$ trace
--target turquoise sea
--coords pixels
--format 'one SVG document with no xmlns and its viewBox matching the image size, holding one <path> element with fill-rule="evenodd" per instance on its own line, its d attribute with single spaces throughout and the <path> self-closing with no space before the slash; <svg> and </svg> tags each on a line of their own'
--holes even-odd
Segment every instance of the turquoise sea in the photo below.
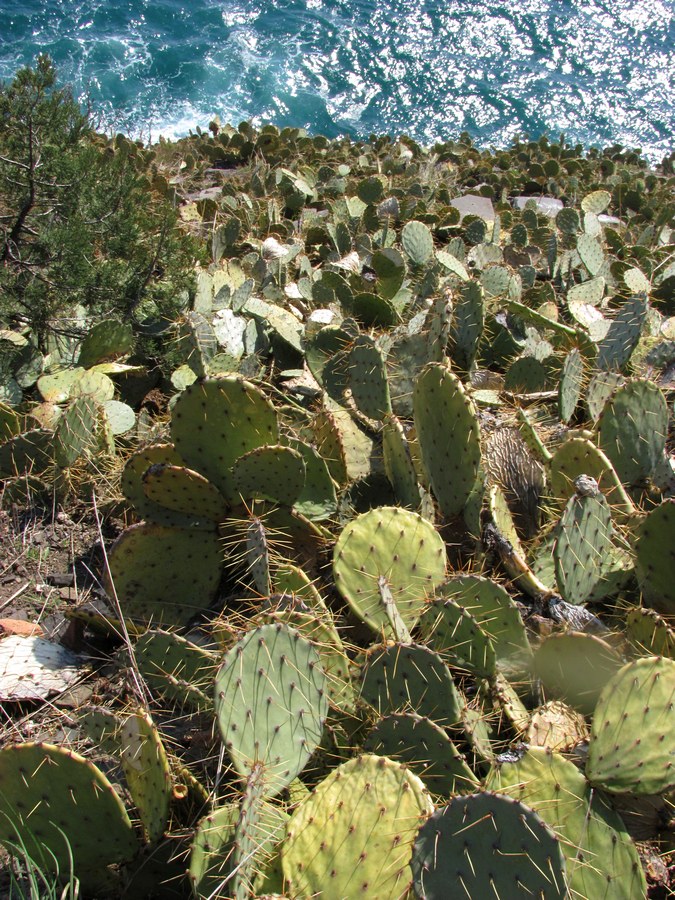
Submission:
<svg viewBox="0 0 675 900">
<path fill-rule="evenodd" d="M 215 116 L 235 124 L 244 119 L 303 127 L 330 137 L 346 133 L 361 137 L 373 132 L 405 133 L 424 143 L 455 137 L 465 129 L 482 146 L 505 146 L 515 135 L 548 133 L 588 144 L 638 146 L 654 162 L 673 149 L 675 78 L 675 0 L 335 0 L 69 0 L 0 0 L 0 78 L 6 79 L 42 50 L 52 55 L 62 79 L 71 83 L 77 96 L 88 101 L 102 125 L 149 139 L 182 134 Z"/>
</svg>

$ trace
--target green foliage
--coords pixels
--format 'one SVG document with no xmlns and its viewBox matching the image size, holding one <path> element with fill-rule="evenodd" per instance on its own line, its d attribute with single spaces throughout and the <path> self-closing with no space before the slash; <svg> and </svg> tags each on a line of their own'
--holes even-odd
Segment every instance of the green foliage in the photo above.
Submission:
<svg viewBox="0 0 675 900">
<path fill-rule="evenodd" d="M 0 87 L 0 261 L 0 315 L 6 324 L 28 326 L 37 347 L 45 353 L 50 335 L 66 335 L 73 332 L 74 309 L 79 305 L 92 317 L 114 317 L 139 324 L 148 319 L 171 321 L 179 312 L 190 283 L 195 246 L 176 226 L 177 216 L 169 201 L 151 191 L 144 173 L 144 151 L 128 141 L 118 149 L 94 131 L 88 115 L 81 110 L 68 88 L 57 88 L 55 71 L 48 57 L 40 55 L 34 68 L 19 69 L 13 81 Z"/>
</svg>

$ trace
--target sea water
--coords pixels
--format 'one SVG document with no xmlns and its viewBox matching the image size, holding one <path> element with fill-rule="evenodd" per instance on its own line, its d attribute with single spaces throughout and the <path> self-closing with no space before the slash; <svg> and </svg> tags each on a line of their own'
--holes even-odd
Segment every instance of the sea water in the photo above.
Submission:
<svg viewBox="0 0 675 900">
<path fill-rule="evenodd" d="M 373 133 L 407 134 L 426 145 L 467 131 L 480 146 L 504 147 L 516 136 L 564 133 L 568 140 L 601 146 L 614 143 L 638 147 L 655 162 L 674 148 L 675 0 L 395 0 L 38 0 L 0 0 L 0 78 L 8 79 L 19 66 L 32 63 L 39 51 L 51 54 L 61 79 L 71 84 L 77 97 L 89 104 L 101 127 L 126 131 L 147 140 L 178 136 L 218 115 L 222 122 L 302 126 L 314 134 L 363 136 Z"/>
</svg>

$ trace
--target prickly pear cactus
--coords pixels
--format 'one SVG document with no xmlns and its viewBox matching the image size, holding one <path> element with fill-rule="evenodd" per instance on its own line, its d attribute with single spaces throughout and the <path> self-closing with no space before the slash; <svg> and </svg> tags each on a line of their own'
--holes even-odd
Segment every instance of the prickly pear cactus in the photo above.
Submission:
<svg viewBox="0 0 675 900">
<path fill-rule="evenodd" d="M 666 793 L 675 787 L 675 761 L 673 757 L 673 736 L 675 732 L 675 661 L 657 657 L 646 657 L 627 664 L 608 682 L 597 703 L 593 717 L 586 770 L 590 782 L 615 793 L 654 794 Z"/>
<path fill-rule="evenodd" d="M 598 898 L 602 900 L 645 900 L 647 887 L 637 851 L 620 817 L 588 783 L 576 766 L 559 754 L 539 748 L 531 748 L 520 754 L 509 753 L 498 759 L 485 782 L 488 789 L 507 794 L 534 809 L 558 836 L 566 861 L 570 897 L 575 898 Z"/>
<path fill-rule="evenodd" d="M 666 437 L 668 432 L 668 411 L 664 393 L 653 383 L 646 380 L 636 380 L 619 387 L 605 405 L 597 425 L 599 445 L 611 461 L 621 481 L 628 485 L 640 485 L 652 476 L 664 459 Z"/>
<path fill-rule="evenodd" d="M 650 511 L 638 527 L 636 545 L 636 574 L 646 602 L 659 612 L 670 617 L 675 613 L 675 560 L 673 556 L 673 535 L 675 531 L 675 499 L 669 498 Z"/>
<path fill-rule="evenodd" d="M 200 523 L 219 523 L 227 514 L 228 507 L 223 497 L 214 485 L 200 474 L 182 466 L 158 463 L 149 467 L 142 476 L 143 490 L 147 499 L 152 505 L 152 509 L 159 507 L 189 518 L 194 518 Z"/>
<path fill-rule="evenodd" d="M 188 387 L 179 397 L 172 411 L 171 431 L 176 450 L 188 466 L 205 476 L 223 495 L 228 502 L 235 503 L 239 501 L 239 494 L 231 476 L 231 468 L 239 457 L 263 445 L 278 443 L 278 427 L 276 413 L 271 403 L 257 387 L 241 378 L 233 376 L 225 376 L 220 378 L 198 381 Z"/>
<path fill-rule="evenodd" d="M 299 774 L 320 742 L 328 706 L 325 678 L 316 649 L 292 628 L 280 623 L 264 625 L 250 631 L 226 653 L 215 680 L 215 705 L 218 724 L 222 738 L 238 774 L 245 780 L 257 765 L 262 766 L 265 796 L 270 797 L 278 793 Z"/>
<path fill-rule="evenodd" d="M 122 766 L 133 801 L 139 813 L 147 841 L 153 843 L 160 840 L 168 824 L 172 788 L 170 769 L 166 751 L 157 729 L 148 713 L 144 709 L 129 716 L 122 722 L 118 732 L 118 739 L 120 744 Z"/>
<path fill-rule="evenodd" d="M 424 606 L 425 599 L 445 577 L 446 556 L 444 542 L 432 525 L 413 512 L 397 507 L 379 507 L 359 516 L 344 528 L 336 543 L 333 560 L 333 569 L 336 586 L 355 613 L 376 633 L 394 636 L 394 626 L 378 581 L 383 577 L 399 613 L 408 629 L 415 625 Z"/>
<path fill-rule="evenodd" d="M 362 671 L 361 698 L 382 715 L 392 712 L 409 711 L 427 717 L 443 727 L 452 727 L 460 721 L 463 702 L 447 667 L 439 655 L 422 645 L 411 644 L 405 645 L 392 643 L 384 647 L 376 647 L 370 650 Z"/>
<path fill-rule="evenodd" d="M 388 757 L 407 766 L 420 777 L 431 793 L 445 796 L 474 791 L 479 785 L 479 780 L 448 736 L 448 732 L 430 719 L 413 713 L 397 713 L 380 718 L 364 740 L 364 751 Z"/>
<path fill-rule="evenodd" d="M 579 604 L 585 603 L 603 577 L 604 564 L 612 549 L 612 524 L 610 507 L 593 479 L 582 475 L 576 479 L 576 493 L 568 502 L 558 525 L 556 539 L 553 550 L 557 585 L 563 599 L 570 603 Z"/>
<path fill-rule="evenodd" d="M 120 535 L 109 553 L 110 575 L 106 588 L 109 596 L 117 596 L 124 616 L 134 621 L 145 623 L 172 625 L 184 625 L 193 617 L 206 609 L 215 596 L 220 581 L 223 565 L 223 551 L 216 533 L 197 530 L 189 530 L 145 523 L 130 527 Z"/>
<path fill-rule="evenodd" d="M 236 832 L 241 814 L 239 807 L 233 804 L 228 804 L 215 810 L 200 821 L 191 846 L 189 868 L 189 875 L 194 896 L 203 900 L 215 896 L 229 896 L 231 892 L 237 853 Z M 284 836 L 288 815 L 279 807 L 264 803 L 253 829 L 252 842 L 255 846 L 253 863 L 257 875 L 252 886 L 256 897 L 282 888 L 278 855 L 280 842 Z"/>
<path fill-rule="evenodd" d="M 568 898 L 565 861 L 560 844 L 553 830 L 531 809 L 522 803 L 507 796 L 486 791 L 453 798 L 447 806 L 437 809 L 422 827 L 415 841 L 412 862 L 415 895 L 426 900 L 440 900 L 449 896 L 486 897 L 514 897 L 525 894 L 536 898 Z"/>
<path fill-rule="evenodd" d="M 414 837 L 423 819 L 433 808 L 422 782 L 403 766 L 384 757 L 365 755 L 348 761 L 332 772 L 295 811 L 288 825 L 287 837 L 282 847 L 282 863 L 284 875 L 290 885 L 293 896 L 321 896 L 322 900 L 343 900 L 348 897 L 366 896 L 375 900 L 396 900 L 405 895 L 411 881 L 410 862 Z"/>
<path fill-rule="evenodd" d="M 425 368 L 415 383 L 413 402 L 415 423 L 423 464 L 428 474 L 432 490 L 444 515 L 449 518 L 461 513 L 471 493 L 478 474 L 481 456 L 478 420 L 472 401 L 468 398 L 460 380 L 443 364 L 432 363 Z"/>
<path fill-rule="evenodd" d="M 0 839 L 5 847 L 21 855 L 25 854 L 46 871 L 68 873 L 72 868 L 76 876 L 85 879 L 109 865 L 129 862 L 141 848 L 131 822 L 122 802 L 104 774 L 92 763 L 73 751 L 48 744 L 26 743 L 7 746 L 0 751 Z"/>
</svg>

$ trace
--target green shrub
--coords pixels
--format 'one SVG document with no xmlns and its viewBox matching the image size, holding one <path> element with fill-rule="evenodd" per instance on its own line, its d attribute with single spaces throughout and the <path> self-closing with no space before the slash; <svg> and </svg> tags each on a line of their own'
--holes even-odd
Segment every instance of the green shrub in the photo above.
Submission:
<svg viewBox="0 0 675 900">
<path fill-rule="evenodd" d="M 76 307 L 83 307 L 86 318 L 119 317 L 137 323 L 175 318 L 183 308 L 192 283 L 192 270 L 197 252 L 191 239 L 178 227 L 176 211 L 167 199 L 153 191 L 147 174 L 153 154 L 123 137 L 112 141 L 94 131 L 88 114 L 81 109 L 68 88 L 57 87 L 54 68 L 48 57 L 40 55 L 34 68 L 19 69 L 12 82 L 0 85 L 0 318 L 5 327 L 28 326 L 39 349 L 46 353 L 50 336 L 72 330 Z"/>
</svg>

